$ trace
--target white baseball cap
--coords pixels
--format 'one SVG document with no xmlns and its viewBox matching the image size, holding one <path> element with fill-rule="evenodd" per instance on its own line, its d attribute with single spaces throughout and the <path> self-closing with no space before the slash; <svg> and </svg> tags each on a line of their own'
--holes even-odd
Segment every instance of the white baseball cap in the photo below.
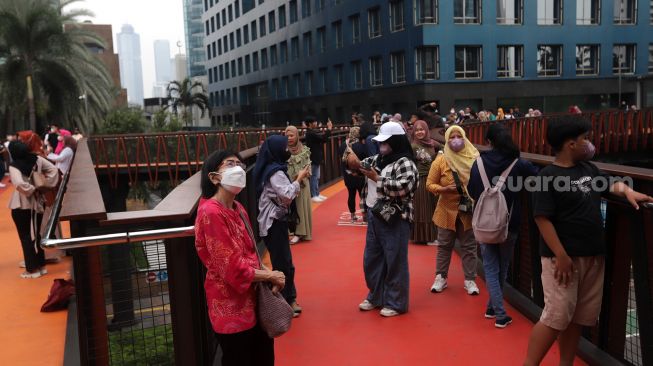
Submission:
<svg viewBox="0 0 653 366">
<path fill-rule="evenodd" d="M 400 123 L 394 122 L 386 122 L 380 126 L 379 134 L 372 139 L 379 142 L 385 141 L 389 138 L 394 135 L 406 135 L 405 131 L 403 127 Z"/>
</svg>

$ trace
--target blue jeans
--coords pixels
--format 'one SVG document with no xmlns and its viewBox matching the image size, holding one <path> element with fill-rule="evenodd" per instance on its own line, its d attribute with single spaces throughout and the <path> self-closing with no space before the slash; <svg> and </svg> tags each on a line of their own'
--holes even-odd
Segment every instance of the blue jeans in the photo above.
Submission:
<svg viewBox="0 0 653 366">
<path fill-rule="evenodd" d="M 320 171 L 320 165 L 318 164 L 311 164 L 311 168 L 310 187 L 311 197 L 315 197 L 320 195 L 319 187 Z"/>
<path fill-rule="evenodd" d="M 510 261 L 512 257 L 515 244 L 517 237 L 517 233 L 509 233 L 506 242 L 499 244 L 486 244 L 480 243 L 481 252 L 483 260 L 483 266 L 485 274 L 486 285 L 489 293 L 489 298 L 487 306 L 488 309 L 493 309 L 497 319 L 504 319 L 507 315 L 503 303 L 503 288 L 507 275 Z"/>
<path fill-rule="evenodd" d="M 367 213 L 368 222 L 364 255 L 364 271 L 366 283 L 369 290 L 367 300 L 376 306 L 381 306 L 392 309 L 400 313 L 405 313 L 408 309 L 409 292 L 408 243 L 410 229 L 408 221 L 401 219 L 391 226 L 375 217 L 369 209 Z"/>
</svg>

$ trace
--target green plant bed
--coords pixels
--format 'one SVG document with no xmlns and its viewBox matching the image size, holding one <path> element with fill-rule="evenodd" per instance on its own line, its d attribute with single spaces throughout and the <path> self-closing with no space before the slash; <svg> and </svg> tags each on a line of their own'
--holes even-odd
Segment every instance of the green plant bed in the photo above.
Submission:
<svg viewBox="0 0 653 366">
<path fill-rule="evenodd" d="M 174 353 L 172 325 L 168 324 L 145 329 L 125 329 L 121 331 L 109 333 L 109 341 L 110 363 L 112 365 L 130 366 L 143 365 L 174 365 Z"/>
</svg>

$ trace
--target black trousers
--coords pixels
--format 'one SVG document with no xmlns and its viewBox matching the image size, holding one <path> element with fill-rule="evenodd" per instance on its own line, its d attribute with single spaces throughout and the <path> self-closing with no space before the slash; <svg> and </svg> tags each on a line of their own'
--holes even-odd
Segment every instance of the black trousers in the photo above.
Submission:
<svg viewBox="0 0 653 366">
<path fill-rule="evenodd" d="M 285 276 L 285 286 L 281 293 L 287 302 L 291 305 L 296 299 L 296 290 L 294 282 L 295 272 L 295 268 L 293 264 L 288 235 L 288 225 L 286 221 L 278 220 L 274 220 L 272 225 L 268 230 L 268 235 L 263 238 L 267 249 L 269 251 L 273 269 L 283 272 Z"/>
<path fill-rule="evenodd" d="M 36 240 L 31 240 L 31 210 L 21 209 L 12 209 L 11 215 L 17 229 L 22 248 L 27 272 L 35 272 L 45 265 L 45 255 L 43 250 L 40 245 L 40 228 L 43 216 L 42 214 L 37 214 L 36 219 Z"/>
<path fill-rule="evenodd" d="M 241 332 L 233 334 L 216 334 L 222 350 L 222 366 L 274 366 L 274 340 L 268 337 L 258 324 L 254 328 Z"/>
<path fill-rule="evenodd" d="M 356 212 L 356 206 L 355 204 L 356 192 L 363 201 L 362 192 L 365 182 L 366 181 L 360 178 L 361 177 L 352 176 L 344 172 L 345 176 L 344 181 L 345 181 L 345 185 L 348 191 L 348 202 L 347 200 L 349 212 L 352 214 Z"/>
</svg>

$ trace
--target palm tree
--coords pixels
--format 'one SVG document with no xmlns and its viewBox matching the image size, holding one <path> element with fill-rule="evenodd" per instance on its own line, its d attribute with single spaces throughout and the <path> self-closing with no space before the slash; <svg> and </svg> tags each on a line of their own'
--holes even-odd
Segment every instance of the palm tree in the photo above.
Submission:
<svg viewBox="0 0 653 366">
<path fill-rule="evenodd" d="M 93 16 L 89 11 L 80 9 L 64 12 L 64 8 L 80 0 L 63 0 L 56 6 L 49 0 L 1 0 L 0 8 L 0 61 L 0 91 L 0 95 L 7 94 L 8 90 L 15 96 L 14 103 L 26 103 L 30 129 L 37 130 L 37 109 L 40 115 L 48 112 L 52 118 L 64 120 L 66 124 L 74 124 L 87 132 L 96 125 L 113 103 L 115 92 L 110 75 L 100 60 L 88 50 L 87 45 L 105 46 L 103 40 L 94 34 L 74 26 L 76 18 L 82 16 Z M 86 100 L 80 102 L 79 95 L 84 95 Z M 84 102 L 88 110 L 84 110 Z"/>
<path fill-rule="evenodd" d="M 174 113 L 178 113 L 179 108 L 183 109 L 184 120 L 187 127 L 192 118 L 192 108 L 195 106 L 199 108 L 201 112 L 201 117 L 203 117 L 208 107 L 209 101 L 202 83 L 198 81 L 194 81 L 189 78 L 186 78 L 182 81 L 174 81 L 170 82 L 167 88 L 167 95 L 170 100 L 170 104 L 164 108 L 171 108 Z"/>
</svg>

